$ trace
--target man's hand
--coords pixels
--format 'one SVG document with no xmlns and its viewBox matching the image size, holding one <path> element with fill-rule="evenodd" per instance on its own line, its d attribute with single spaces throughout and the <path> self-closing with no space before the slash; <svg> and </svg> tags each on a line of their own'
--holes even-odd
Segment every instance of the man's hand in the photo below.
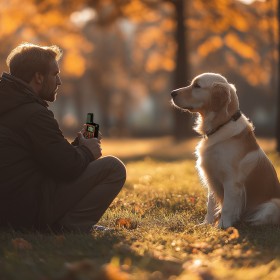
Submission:
<svg viewBox="0 0 280 280">
<path fill-rule="evenodd" d="M 86 139 L 81 132 L 78 132 L 79 144 L 79 146 L 82 145 L 86 146 L 91 152 L 95 160 L 102 156 L 101 140 L 100 142 L 100 140 L 96 138 L 92 138 Z"/>
</svg>

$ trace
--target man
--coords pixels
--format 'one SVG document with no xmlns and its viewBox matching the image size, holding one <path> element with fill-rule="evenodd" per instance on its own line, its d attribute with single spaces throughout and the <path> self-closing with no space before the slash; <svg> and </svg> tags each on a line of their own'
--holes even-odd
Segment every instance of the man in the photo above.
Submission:
<svg viewBox="0 0 280 280">
<path fill-rule="evenodd" d="M 61 50 L 56 46 L 45 47 L 24 43 L 12 50 L 7 59 L 10 74 L 3 73 L 0 82 L 0 227 L 11 227 L 15 229 L 26 229 L 45 230 L 49 228 L 54 230 L 61 229 L 73 231 L 90 232 L 92 226 L 96 224 L 123 186 L 126 176 L 126 170 L 123 163 L 114 156 L 101 157 L 101 142 L 98 138 L 84 139 L 82 132 L 78 133 L 77 146 L 71 145 L 64 137 L 53 114 L 48 108 L 48 102 L 55 101 L 58 88 L 61 84 L 58 62 L 62 54 Z"/>
</svg>

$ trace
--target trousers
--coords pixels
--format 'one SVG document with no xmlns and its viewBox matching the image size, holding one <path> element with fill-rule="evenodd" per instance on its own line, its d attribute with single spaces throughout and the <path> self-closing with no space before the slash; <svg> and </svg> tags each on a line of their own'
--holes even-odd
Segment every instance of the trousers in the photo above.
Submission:
<svg viewBox="0 0 280 280">
<path fill-rule="evenodd" d="M 61 184 L 58 188 L 55 198 L 54 205 L 54 213 L 58 209 L 66 209 L 65 213 L 61 213 L 56 222 L 56 226 L 59 226 L 62 230 L 78 232 L 90 232 L 91 227 L 97 223 L 124 185 L 126 178 L 126 169 L 124 164 L 117 158 L 113 156 L 106 156 L 91 162 L 81 176 L 77 178 L 74 182 Z M 71 201 L 70 206 L 66 201 Z"/>
</svg>

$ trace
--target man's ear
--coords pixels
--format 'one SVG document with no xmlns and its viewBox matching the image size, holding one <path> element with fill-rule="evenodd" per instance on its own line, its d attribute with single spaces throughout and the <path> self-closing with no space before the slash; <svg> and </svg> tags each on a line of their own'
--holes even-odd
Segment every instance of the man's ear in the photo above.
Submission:
<svg viewBox="0 0 280 280">
<path fill-rule="evenodd" d="M 44 75 L 38 72 L 36 72 L 34 76 L 34 79 L 37 84 L 42 84 L 44 80 Z"/>
<path fill-rule="evenodd" d="M 214 83 L 213 84 L 210 91 L 211 93 L 211 107 L 212 111 L 216 112 L 225 108 L 226 111 L 229 103 L 230 103 L 231 99 L 230 89 L 227 83 Z"/>
</svg>

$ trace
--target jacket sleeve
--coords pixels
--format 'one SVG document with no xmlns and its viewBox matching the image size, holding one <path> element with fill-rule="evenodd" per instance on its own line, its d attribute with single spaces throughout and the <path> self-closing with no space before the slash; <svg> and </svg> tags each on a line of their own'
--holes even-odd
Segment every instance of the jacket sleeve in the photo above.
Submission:
<svg viewBox="0 0 280 280">
<path fill-rule="evenodd" d="M 76 147 L 70 144 L 64 137 L 52 112 L 46 108 L 37 112 L 32 114 L 25 125 L 25 131 L 30 142 L 31 153 L 41 169 L 46 175 L 58 180 L 65 181 L 74 180 L 85 170 L 87 166 L 93 159 L 93 157 L 89 149 L 84 146 L 80 146 Z"/>
<path fill-rule="evenodd" d="M 71 145 L 76 146 L 80 145 L 79 144 L 79 141 L 77 136 L 73 141 L 72 143 L 71 141 Z"/>
</svg>

